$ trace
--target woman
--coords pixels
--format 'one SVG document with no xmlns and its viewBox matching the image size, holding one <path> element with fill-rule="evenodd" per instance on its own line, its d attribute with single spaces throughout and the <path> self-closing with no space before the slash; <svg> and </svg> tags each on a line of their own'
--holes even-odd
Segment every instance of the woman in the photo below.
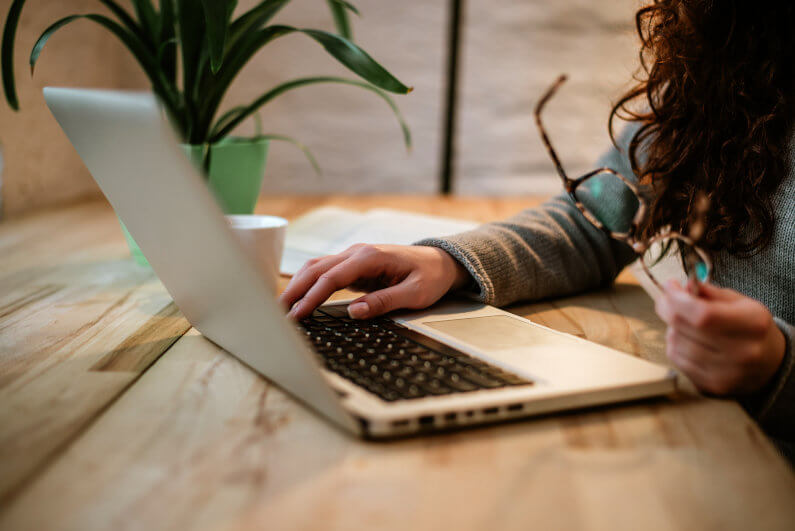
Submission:
<svg viewBox="0 0 795 531">
<path fill-rule="evenodd" d="M 795 33 L 791 29 L 795 7 L 788 3 L 729 0 L 658 0 L 636 13 L 644 77 L 612 109 L 610 124 L 617 115 L 631 122 L 600 162 L 636 179 L 654 194 L 639 235 L 647 238 L 669 227 L 687 234 L 700 196 L 709 198 L 699 245 L 711 252 L 714 262 L 713 283 L 702 285 L 696 294 L 674 282 L 666 284 L 655 308 L 667 325 L 667 356 L 704 393 L 737 397 L 784 449 L 795 440 L 795 277 L 795 174 L 792 129 L 795 106 Z M 293 279 L 280 298 L 294 319 L 306 316 L 338 288 L 366 284 L 372 291 L 348 306 L 353 318 L 367 318 L 399 308 L 427 307 L 451 290 L 475 290 L 482 301 L 493 305 L 569 294 L 608 285 L 635 256 L 630 247 L 598 230 L 581 213 L 567 194 L 537 208 L 450 238 L 425 240 L 414 246 L 355 246 L 340 254 L 310 261 Z M 603 206 L 619 216 L 627 208 L 624 200 Z"/>
</svg>

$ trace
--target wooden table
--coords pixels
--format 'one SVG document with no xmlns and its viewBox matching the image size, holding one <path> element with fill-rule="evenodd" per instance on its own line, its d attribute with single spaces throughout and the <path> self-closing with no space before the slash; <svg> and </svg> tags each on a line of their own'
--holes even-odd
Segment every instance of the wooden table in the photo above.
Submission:
<svg viewBox="0 0 795 531">
<path fill-rule="evenodd" d="M 687 389 L 674 397 L 534 419 L 503 425 L 387 443 L 358 442 L 321 420 L 190 328 L 152 273 L 133 264 L 110 208 L 95 201 L 0 224 L 0 530 L 91 529 L 462 529 L 795 529 L 795 476 L 761 432 L 735 402 L 702 398 Z M 538 322 L 664 364 L 663 327 L 646 295 L 626 273 L 611 290 L 509 309 Z M 260 204 L 259 211 L 291 217 L 324 203 L 364 209 L 378 205 L 483 220 L 501 217 L 539 201 L 535 199 L 343 198 L 276 198 Z"/>
</svg>

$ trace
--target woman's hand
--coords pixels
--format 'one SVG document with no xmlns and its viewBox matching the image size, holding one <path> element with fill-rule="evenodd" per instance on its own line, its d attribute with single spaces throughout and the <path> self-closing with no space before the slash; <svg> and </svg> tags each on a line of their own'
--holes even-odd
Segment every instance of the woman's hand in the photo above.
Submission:
<svg viewBox="0 0 795 531">
<path fill-rule="evenodd" d="M 699 296 L 691 294 L 674 280 L 665 285 L 664 294 L 657 299 L 656 312 L 669 325 L 666 336 L 668 357 L 701 391 L 716 395 L 729 395 L 748 394 L 759 390 L 770 381 L 781 363 L 785 353 L 786 343 L 783 333 L 776 325 L 768 309 L 761 303 L 732 290 L 719 288 L 708 284 L 700 285 Z"/>
<path fill-rule="evenodd" d="M 356 244 L 340 254 L 310 260 L 296 273 L 279 299 L 292 318 L 301 319 L 309 315 L 336 291 L 350 286 L 370 293 L 353 301 L 348 308 L 350 316 L 357 319 L 371 318 L 399 308 L 419 309 L 431 305 L 452 289 L 463 287 L 470 277 L 467 271 L 445 251 L 434 247 Z"/>
</svg>

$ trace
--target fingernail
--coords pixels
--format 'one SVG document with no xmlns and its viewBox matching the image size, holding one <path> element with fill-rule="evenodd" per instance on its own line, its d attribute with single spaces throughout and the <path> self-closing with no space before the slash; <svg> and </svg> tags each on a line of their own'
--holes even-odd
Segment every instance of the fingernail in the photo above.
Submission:
<svg viewBox="0 0 795 531">
<path fill-rule="evenodd" d="M 362 319 L 366 317 L 369 312 L 369 305 L 365 302 L 358 302 L 348 306 L 348 313 L 351 318 L 356 319 Z"/>
<path fill-rule="evenodd" d="M 290 318 L 295 318 L 297 313 L 300 309 L 300 304 L 295 304 L 289 311 L 286 315 Z"/>
</svg>

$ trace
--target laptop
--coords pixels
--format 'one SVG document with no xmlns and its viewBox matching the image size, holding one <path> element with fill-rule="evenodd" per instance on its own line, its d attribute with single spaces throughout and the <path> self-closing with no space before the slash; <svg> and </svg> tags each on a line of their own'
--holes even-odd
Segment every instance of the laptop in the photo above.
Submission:
<svg viewBox="0 0 795 531">
<path fill-rule="evenodd" d="M 448 298 L 426 310 L 399 312 L 372 321 L 349 320 L 345 303 L 326 304 L 301 324 L 288 320 L 265 279 L 238 242 L 200 174 L 181 151 L 174 132 L 153 94 L 61 88 L 43 89 L 49 108 L 185 317 L 202 334 L 332 423 L 363 438 L 388 438 L 515 419 L 538 414 L 667 394 L 675 390 L 675 375 L 670 369 L 539 325 L 499 309 L 464 299 Z"/>
</svg>

